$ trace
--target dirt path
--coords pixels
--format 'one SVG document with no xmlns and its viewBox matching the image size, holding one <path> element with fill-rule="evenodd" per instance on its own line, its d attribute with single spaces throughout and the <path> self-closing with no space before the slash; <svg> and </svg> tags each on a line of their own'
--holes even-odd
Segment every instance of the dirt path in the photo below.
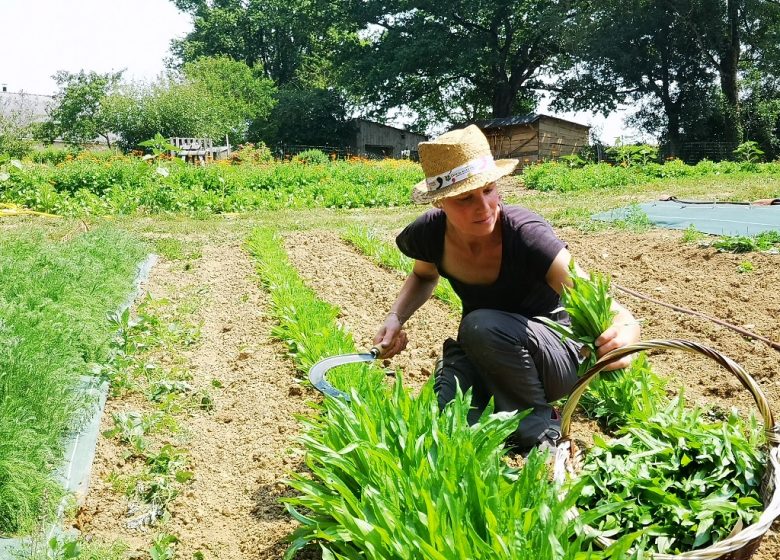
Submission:
<svg viewBox="0 0 780 560">
<path fill-rule="evenodd" d="M 193 288 L 199 290 L 203 302 L 193 319 L 202 321 L 202 339 L 186 356 L 195 390 L 208 387 L 215 400 L 213 413 L 196 413 L 180 420 L 187 433 L 186 446 L 195 479 L 172 504 L 170 521 L 145 533 L 126 529 L 125 500 L 113 492 L 107 479 L 112 472 L 122 471 L 121 451 L 113 441 L 100 439 L 90 492 L 78 520 L 86 537 L 111 542 L 118 539 L 130 544 L 132 551 L 148 551 L 153 534 L 163 530 L 178 537 L 177 558 L 191 558 L 199 550 L 206 557 L 232 560 L 281 558 L 286 545 L 279 542 L 294 525 L 278 501 L 285 489 L 279 480 L 300 467 L 300 456 L 290 451 L 295 447 L 291 441 L 297 430 L 293 415 L 305 413 L 304 398 L 294 381 L 295 374 L 280 345 L 269 340 L 270 321 L 263 315 L 267 302 L 253 271 L 251 258 L 235 244 L 203 246 L 203 255 L 188 272 L 179 263 L 162 262 L 153 270 L 147 290 L 155 298 L 181 299 Z M 107 430 L 110 414 L 120 408 L 145 406 L 136 399 L 109 401 L 102 428 Z M 223 388 L 215 389 L 212 380 L 218 380 Z"/>
<path fill-rule="evenodd" d="M 381 268 L 357 253 L 334 233 L 327 230 L 289 234 L 285 239 L 285 246 L 291 261 L 307 284 L 317 293 L 318 297 L 338 306 L 341 311 L 340 320 L 352 333 L 357 347 L 367 349 L 372 346 L 374 336 L 381 325 L 403 282 L 403 276 Z M 403 371 L 405 381 L 412 387 L 418 386 L 427 381 L 444 339 L 449 336 L 456 337 L 458 324 L 457 317 L 446 305 L 436 300 L 432 300 L 418 311 L 405 326 L 409 339 L 407 350 L 393 359 L 388 365 Z"/>
</svg>

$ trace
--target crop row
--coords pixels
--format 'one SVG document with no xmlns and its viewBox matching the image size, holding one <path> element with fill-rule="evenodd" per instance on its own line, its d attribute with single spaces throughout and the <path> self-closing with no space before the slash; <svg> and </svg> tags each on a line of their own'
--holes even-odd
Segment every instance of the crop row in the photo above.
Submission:
<svg viewBox="0 0 780 560">
<path fill-rule="evenodd" d="M 315 165 L 296 162 L 247 163 L 236 165 L 218 163 L 204 167 L 185 165 L 179 160 L 143 160 L 136 157 L 104 155 L 86 153 L 79 157 L 67 159 L 55 165 L 13 161 L 0 164 L 0 203 L 18 204 L 34 210 L 64 215 L 96 215 L 173 212 L 193 215 L 247 211 L 259 209 L 389 207 L 410 204 L 409 194 L 413 185 L 422 178 L 421 167 L 415 163 L 397 160 L 373 161 L 336 161 Z M 701 162 L 693 167 L 676 160 L 664 164 L 648 163 L 643 165 L 617 166 L 606 164 L 590 164 L 583 167 L 571 167 L 565 163 L 550 162 L 525 167 L 522 178 L 527 187 L 535 190 L 564 192 L 609 189 L 688 177 L 767 175 L 780 176 L 780 163 Z"/>
<path fill-rule="evenodd" d="M 548 474 L 543 455 L 532 453 L 522 470 L 508 467 L 502 442 L 516 427 L 520 416 L 486 412 L 477 424 L 469 426 L 466 419 L 471 394 L 460 395 L 440 414 L 430 381 L 415 397 L 404 387 L 401 375 L 389 389 L 384 383 L 382 372 L 371 366 L 346 366 L 332 371 L 331 382 L 351 395 L 351 402 L 326 397 L 312 417 L 303 419 L 302 443 L 307 450 L 306 461 L 310 476 L 295 475 L 290 483 L 301 495 L 287 500 L 289 512 L 301 523 L 290 538 L 292 543 L 287 557 L 314 540 L 323 547 L 323 558 L 505 558 L 572 559 L 576 557 L 608 558 L 612 552 L 577 555 L 588 548 L 576 530 L 593 512 L 573 521 L 565 516 L 577 492 L 560 501 L 556 485 L 547 483 Z M 321 358 L 355 350 L 354 341 L 334 322 L 338 310 L 314 297 L 289 263 L 277 237 L 269 230 L 256 230 L 247 245 L 259 263 L 260 275 L 273 300 L 272 312 L 279 324 L 274 335 L 286 342 L 298 368 L 303 372 Z"/>
<path fill-rule="evenodd" d="M 186 165 L 177 160 L 148 163 L 137 158 L 122 158 L 101 160 L 77 159 L 54 165 L 13 162 L 0 167 L 0 202 L 20 204 L 30 209 L 62 215 L 96 215 L 173 212 L 193 215 L 267 209 L 324 207 L 329 208 L 343 208 L 408 205 L 411 188 L 421 177 L 420 167 L 415 164 L 395 161 L 354 163 L 341 161 L 320 165 L 285 163 L 234 166 L 217 164 L 201 167 Z"/>
<path fill-rule="evenodd" d="M 131 290 L 136 268 L 145 251 L 140 243 L 115 230 L 103 228 L 62 242 L 48 240 L 42 233 L 30 230 L 4 233 L 0 249 L 0 414 L 0 535 L 29 531 L 34 523 L 51 515 L 63 492 L 52 476 L 52 466 L 62 463 L 63 437 L 78 427 L 88 405 L 83 391 L 77 390 L 81 376 L 90 374 L 94 364 L 105 361 L 112 332 L 107 314 L 116 309 Z"/>
<path fill-rule="evenodd" d="M 664 553 L 685 551 L 705 547 L 726 537 L 738 522 L 747 525 L 756 520 L 762 505 L 758 491 L 765 457 L 760 448 L 763 440 L 760 428 L 754 420 L 747 424 L 736 414 L 713 416 L 713 411 L 687 410 L 683 396 L 670 401 L 664 389 L 665 382 L 653 372 L 645 356 L 641 353 L 628 370 L 607 373 L 592 381 L 581 402 L 586 413 L 597 420 L 614 439 L 608 440 L 597 436 L 595 446 L 587 456 L 581 475 L 567 491 L 578 494 L 577 504 L 583 511 L 589 511 L 601 536 L 633 534 L 638 540 L 636 548 Z M 563 336 L 577 340 L 590 349 L 589 358 L 580 367 L 583 374 L 595 361 L 594 339 L 611 324 L 613 314 L 608 278 L 594 273 L 589 279 L 573 277 L 574 287 L 564 292 L 562 301 L 571 318 L 571 328 L 550 323 Z M 382 265 L 407 273 L 410 267 L 399 251 L 385 242 L 372 230 L 351 228 L 344 235 L 345 239 Z M 450 299 L 450 305 L 459 308 L 459 302 Z"/>
</svg>

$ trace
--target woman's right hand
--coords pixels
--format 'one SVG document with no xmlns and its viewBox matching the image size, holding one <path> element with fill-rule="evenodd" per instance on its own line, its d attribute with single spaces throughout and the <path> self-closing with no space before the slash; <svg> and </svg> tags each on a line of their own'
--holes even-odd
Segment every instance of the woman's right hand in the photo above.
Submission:
<svg viewBox="0 0 780 560">
<path fill-rule="evenodd" d="M 384 323 L 374 338 L 373 343 L 381 352 L 379 357 L 384 358 L 390 358 L 402 351 L 406 348 L 408 341 L 407 334 L 402 328 L 402 324 L 395 313 L 391 313 L 386 318 Z"/>
</svg>

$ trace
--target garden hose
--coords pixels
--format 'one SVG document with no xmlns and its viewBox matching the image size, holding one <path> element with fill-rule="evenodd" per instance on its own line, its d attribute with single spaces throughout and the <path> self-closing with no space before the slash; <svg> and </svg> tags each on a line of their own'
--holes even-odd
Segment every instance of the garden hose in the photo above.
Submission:
<svg viewBox="0 0 780 560">
<path fill-rule="evenodd" d="M 707 315 L 703 313 L 666 303 L 636 291 L 621 286 L 613 283 L 614 287 L 630 295 L 674 310 L 680 312 L 706 319 L 715 323 L 733 330 L 744 336 L 764 342 L 776 351 L 780 352 L 780 344 L 750 331 L 727 322 Z"/>
</svg>

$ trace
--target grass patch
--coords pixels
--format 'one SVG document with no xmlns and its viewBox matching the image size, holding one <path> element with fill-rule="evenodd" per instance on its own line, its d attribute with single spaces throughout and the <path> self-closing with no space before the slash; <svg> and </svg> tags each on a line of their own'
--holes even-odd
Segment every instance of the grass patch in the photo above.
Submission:
<svg viewBox="0 0 780 560">
<path fill-rule="evenodd" d="M 67 432 L 76 428 L 83 415 L 85 397 L 75 390 L 80 376 L 90 373 L 90 364 L 104 360 L 112 333 L 107 314 L 117 308 L 130 292 L 138 263 L 147 251 L 141 243 L 116 229 L 101 228 L 64 242 L 49 241 L 38 231 L 26 229 L 5 233 L 0 248 L 0 361 L 3 365 L 0 371 L 0 533 L 9 535 L 31 530 L 36 521 L 52 513 L 62 491 L 52 477 L 52 468 L 62 461 L 62 439 Z"/>
</svg>

